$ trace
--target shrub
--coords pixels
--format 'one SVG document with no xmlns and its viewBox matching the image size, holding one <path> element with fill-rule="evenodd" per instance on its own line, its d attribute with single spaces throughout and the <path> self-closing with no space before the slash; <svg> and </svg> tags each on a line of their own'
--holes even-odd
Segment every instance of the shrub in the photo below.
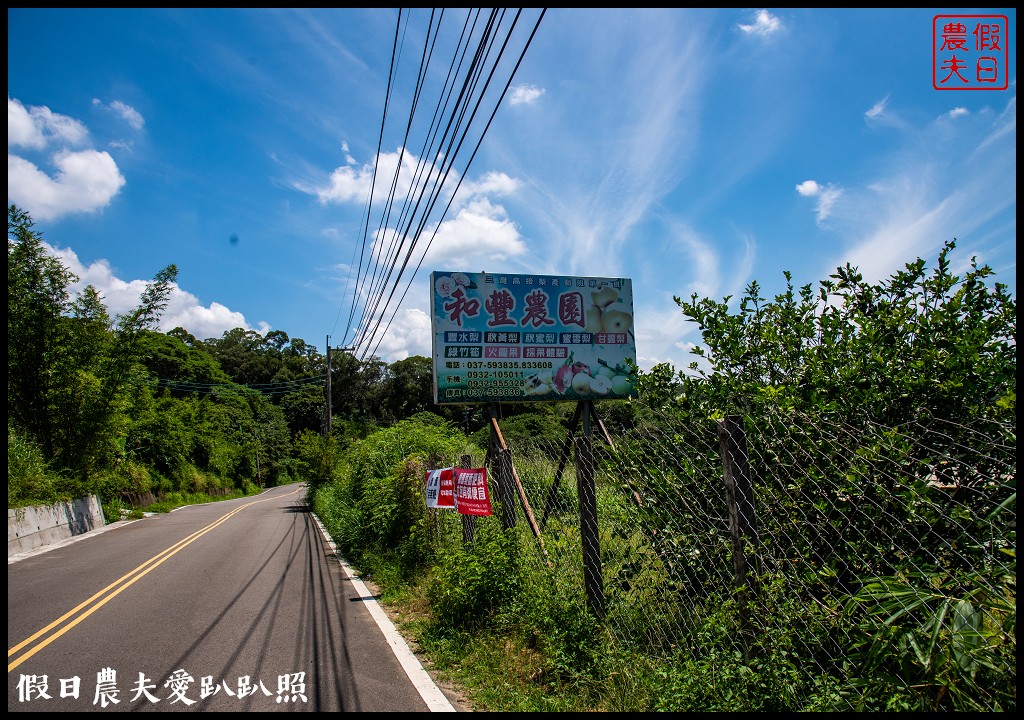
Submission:
<svg viewBox="0 0 1024 720">
<path fill-rule="evenodd" d="M 480 522 L 474 540 L 470 546 L 459 546 L 441 557 L 439 564 L 434 567 L 427 589 L 427 596 L 432 606 L 432 632 L 443 635 L 464 630 L 478 630 L 491 624 L 497 611 L 513 601 L 520 589 L 524 574 L 515 532 L 503 530 L 495 522 Z"/>
<path fill-rule="evenodd" d="M 36 505 L 48 505 L 59 501 L 87 495 L 91 493 L 81 482 L 65 477 L 51 469 L 38 445 L 9 426 L 8 457 L 8 508 L 15 508 Z"/>
</svg>

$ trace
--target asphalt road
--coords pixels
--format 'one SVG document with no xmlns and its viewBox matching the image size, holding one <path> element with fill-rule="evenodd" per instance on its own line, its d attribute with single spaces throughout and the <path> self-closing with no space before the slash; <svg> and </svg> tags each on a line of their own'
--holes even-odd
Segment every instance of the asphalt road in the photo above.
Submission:
<svg viewBox="0 0 1024 720">
<path fill-rule="evenodd" d="M 118 523 L 62 544 L 8 558 L 8 710 L 21 712 L 202 711 L 250 712 L 285 711 L 469 711 L 455 694 L 437 685 L 393 626 L 365 583 L 339 558 L 318 519 L 304 506 L 305 486 L 293 485 L 271 489 L 256 497 L 192 506 L 130 522 Z"/>
</svg>

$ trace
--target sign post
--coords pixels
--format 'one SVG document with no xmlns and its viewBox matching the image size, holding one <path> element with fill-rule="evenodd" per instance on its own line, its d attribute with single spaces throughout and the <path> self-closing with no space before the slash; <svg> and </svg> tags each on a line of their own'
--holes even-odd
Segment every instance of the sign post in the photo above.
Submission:
<svg viewBox="0 0 1024 720">
<path fill-rule="evenodd" d="M 492 430 L 488 451 L 501 504 L 503 528 L 515 527 L 517 519 L 512 490 L 513 480 L 522 500 L 524 510 L 543 551 L 541 535 L 497 424 L 496 403 L 576 401 L 578 405 L 541 521 L 546 522 L 559 481 L 573 443 L 575 447 L 584 572 L 588 609 L 600 619 L 605 613 L 597 516 L 597 501 L 591 420 L 596 418 L 593 400 L 638 398 L 632 286 L 629 278 L 448 272 L 431 273 L 431 305 L 434 401 L 438 404 L 489 404 Z M 473 542 L 473 517 L 491 512 L 484 469 L 455 471 L 456 506 L 463 515 L 464 542 Z M 575 425 L 583 418 L 583 436 L 572 442 Z M 603 425 L 597 420 L 603 434 L 611 444 Z"/>
</svg>

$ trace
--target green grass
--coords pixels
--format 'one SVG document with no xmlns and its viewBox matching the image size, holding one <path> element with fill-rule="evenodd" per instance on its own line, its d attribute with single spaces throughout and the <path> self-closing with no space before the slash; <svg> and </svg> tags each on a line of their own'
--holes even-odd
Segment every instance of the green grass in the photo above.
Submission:
<svg viewBox="0 0 1024 720">
<path fill-rule="evenodd" d="M 230 494 L 213 497 L 204 493 L 185 493 L 175 492 L 169 493 L 161 500 L 141 509 L 142 513 L 165 513 L 180 507 L 234 499 L 248 496 L 242 490 L 236 490 Z"/>
</svg>

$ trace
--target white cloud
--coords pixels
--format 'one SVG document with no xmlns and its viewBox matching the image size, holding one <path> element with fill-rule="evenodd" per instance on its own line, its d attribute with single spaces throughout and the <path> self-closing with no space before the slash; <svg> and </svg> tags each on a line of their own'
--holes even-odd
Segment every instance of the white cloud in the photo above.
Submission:
<svg viewBox="0 0 1024 720">
<path fill-rule="evenodd" d="M 969 114 L 969 110 L 963 107 L 957 107 L 950 110 L 942 116 L 945 118 L 952 119 L 960 117 L 965 116 Z"/>
<path fill-rule="evenodd" d="M 645 371 L 662 362 L 667 362 L 678 367 L 682 362 L 679 351 L 683 342 L 680 338 L 695 329 L 695 325 L 686 319 L 681 310 L 672 300 L 670 296 L 658 298 L 657 303 L 650 305 L 635 305 L 635 326 L 634 330 L 637 355 L 636 362 Z M 680 298 L 687 301 L 690 298 Z"/>
<path fill-rule="evenodd" d="M 57 171 L 55 176 L 51 177 L 30 162 L 16 155 L 8 154 L 8 200 L 28 211 L 35 220 L 51 220 L 69 213 L 93 212 L 105 207 L 126 183 L 112 157 L 107 153 L 94 150 L 73 151 L 62 151 L 53 156 L 52 161 Z"/>
<path fill-rule="evenodd" d="M 874 232 L 849 249 L 839 261 L 830 266 L 830 272 L 848 262 L 859 269 L 868 282 L 878 282 L 915 255 L 925 256 L 935 238 L 941 237 L 942 219 L 948 215 L 948 209 L 942 205 L 929 209 L 919 206 L 918 200 L 904 196 L 907 206 L 904 210 L 894 209 L 891 213 L 882 218 Z"/>
<path fill-rule="evenodd" d="M 734 268 L 725 293 L 735 298 L 740 297 L 744 292 L 754 271 L 755 263 L 757 259 L 757 244 L 756 237 L 748 233 L 742 233 L 739 238 L 743 243 L 743 253 L 738 260 L 730 267 Z"/>
<path fill-rule="evenodd" d="M 8 97 L 8 146 L 42 149 L 51 143 L 60 143 L 78 146 L 88 138 L 88 131 L 82 123 L 65 115 L 54 113 L 47 107 L 33 106 L 26 109 L 20 101 Z"/>
<path fill-rule="evenodd" d="M 755 12 L 753 24 L 738 24 L 738 28 L 743 32 L 749 35 L 754 35 L 765 37 L 772 35 L 784 29 L 782 23 L 777 16 L 772 15 L 767 9 L 760 9 Z"/>
<path fill-rule="evenodd" d="M 509 97 L 509 103 L 512 105 L 527 104 L 531 104 L 544 94 L 545 90 L 532 85 L 525 84 L 514 86 L 511 90 Z"/>
<path fill-rule="evenodd" d="M 45 147 L 46 141 L 43 135 L 42 130 L 19 101 L 8 98 L 8 145 L 16 147 L 40 148 Z"/>
<path fill-rule="evenodd" d="M 115 111 L 125 119 L 131 127 L 137 130 L 141 129 L 144 125 L 144 119 L 140 113 L 130 106 L 120 101 L 113 101 L 110 106 Z"/>
<path fill-rule="evenodd" d="M 885 97 L 878 101 L 870 108 L 865 113 L 865 117 L 871 119 L 875 119 L 881 116 L 884 112 L 889 99 L 888 93 Z"/>
<path fill-rule="evenodd" d="M 694 340 L 699 340 L 699 327 L 685 315 L 672 296 L 678 296 L 686 304 L 695 293 L 699 298 L 720 299 L 728 294 L 737 299 L 749 281 L 757 255 L 757 242 L 753 235 L 737 232 L 738 244 L 732 252 L 726 251 L 721 240 L 706 238 L 680 221 L 670 220 L 667 233 L 672 241 L 650 254 L 640 278 L 634 278 L 635 331 L 638 366 L 646 370 L 661 362 L 671 363 L 678 370 L 682 370 L 696 359 L 690 355 Z"/>
<path fill-rule="evenodd" d="M 316 189 L 315 191 L 321 203 L 327 204 L 331 202 L 365 202 L 370 187 L 373 180 L 373 166 L 367 165 L 358 168 L 355 162 L 347 156 L 348 165 L 336 168 L 331 174 L 329 186 Z"/>
<path fill-rule="evenodd" d="M 513 194 L 521 187 L 517 180 L 502 172 L 489 172 L 477 181 L 467 181 L 458 186 L 458 192 L 461 202 L 440 226 L 435 223 L 423 229 L 416 240 L 417 245 L 410 257 L 410 270 L 423 258 L 424 264 L 432 263 L 475 271 L 523 254 L 526 248 L 517 228 L 509 219 L 503 207 L 488 198 Z M 414 196 L 413 187 L 422 188 L 425 184 L 421 177 L 417 178 L 417 157 L 400 151 L 380 154 L 375 182 L 371 165 L 348 165 L 334 169 L 329 186 L 314 190 L 322 203 L 365 203 L 373 182 L 375 202 L 385 203 L 401 156 L 401 170 L 394 193 L 395 199 Z M 400 266 L 409 254 L 409 237 L 399 237 L 410 229 L 404 228 L 387 228 L 375 234 L 373 257 L 376 262 L 388 266 Z M 450 172 L 448 184 L 453 190 L 459 178 Z M 433 179 L 439 178 L 439 168 L 430 168 Z"/>
<path fill-rule="evenodd" d="M 238 327 L 257 330 L 264 335 L 271 327 L 265 323 L 258 323 L 256 328 L 252 328 L 242 313 L 231 310 L 220 303 L 214 302 L 208 307 L 201 305 L 195 296 L 174 284 L 159 324 L 159 331 L 167 332 L 177 327 L 183 328 L 198 339 L 218 338 L 228 331 Z M 79 294 L 87 284 L 95 287 L 102 297 L 104 305 L 112 318 L 130 312 L 136 308 L 149 281 L 140 280 L 124 281 L 115 275 L 108 261 L 103 259 L 84 266 L 75 252 L 68 248 L 54 248 L 44 241 L 43 245 L 47 252 L 61 261 L 64 266 L 78 277 L 78 281 L 68 287 L 73 296 Z"/>
<path fill-rule="evenodd" d="M 252 328 L 240 312 L 234 311 L 215 301 L 207 307 L 202 306 L 194 295 L 176 287 L 169 299 L 167 307 L 160 320 L 160 330 L 165 333 L 177 327 L 182 327 L 198 339 L 219 338 L 227 331 L 236 328 L 254 329 L 264 335 L 272 328 L 266 323 L 257 323 L 257 327 Z"/>
<path fill-rule="evenodd" d="M 822 222 L 829 217 L 835 204 L 843 193 L 842 189 L 830 185 L 820 193 L 817 209 L 817 218 L 818 222 Z"/>
<path fill-rule="evenodd" d="M 900 129 L 908 129 L 908 123 L 898 113 L 891 110 L 889 106 L 890 94 L 887 94 L 885 97 L 879 100 L 867 110 L 863 113 L 865 121 L 874 126 L 889 127 Z"/>
<path fill-rule="evenodd" d="M 524 218 L 524 227 L 529 227 L 530 254 L 521 261 L 524 271 L 603 276 L 621 273 L 623 258 L 636 254 L 632 243 L 640 226 L 661 213 L 666 196 L 679 190 L 681 181 L 699 165 L 694 159 L 702 146 L 703 84 L 711 74 L 705 64 L 712 62 L 701 42 L 704 18 L 656 9 L 618 9 L 592 15 L 598 20 L 585 22 L 577 43 L 564 48 L 586 67 L 590 80 L 573 79 L 559 84 L 557 101 L 545 102 L 543 125 L 520 125 L 517 131 L 529 132 L 499 149 L 508 173 L 524 182 L 509 206 L 516 219 Z M 617 99 L 611 106 L 605 101 L 609 96 Z M 598 138 L 592 134 L 599 124 Z M 601 93 L 591 91 L 600 85 Z"/>
<path fill-rule="evenodd" d="M 501 196 L 513 194 L 521 186 L 519 181 L 502 172 L 492 171 L 484 175 L 480 180 L 473 182 L 463 182 L 458 191 L 461 196 L 498 195 Z"/>
<path fill-rule="evenodd" d="M 840 188 L 831 184 L 823 186 L 813 180 L 808 180 L 796 185 L 795 188 L 800 195 L 806 197 L 817 197 L 816 212 L 818 222 L 822 222 L 829 217 L 835 204 L 842 195 L 844 191 Z"/>
<path fill-rule="evenodd" d="M 348 165 L 352 165 L 356 164 L 356 160 L 350 153 L 349 147 L 347 142 L 343 140 L 342 145 L 342 151 L 345 156 L 345 163 Z"/>
<path fill-rule="evenodd" d="M 679 243 L 685 251 L 691 264 L 691 270 L 689 274 L 693 280 L 686 286 L 686 300 L 690 294 L 695 293 L 706 297 L 716 294 L 720 286 L 719 265 L 719 258 L 714 246 L 704 240 L 694 231 L 688 229 L 678 234 Z"/>
<path fill-rule="evenodd" d="M 943 241 L 958 238 L 958 253 L 984 255 L 976 250 L 989 232 L 1005 235 L 1008 221 L 1012 237 L 1013 209 L 1016 203 L 1015 102 L 1011 101 L 1007 115 L 990 125 L 979 113 L 959 124 L 956 133 L 949 133 L 948 123 L 931 123 L 916 131 L 912 151 L 895 152 L 877 179 L 865 184 L 873 192 L 865 195 L 851 194 L 843 211 L 850 226 L 844 231 L 850 241 L 825 267 L 828 273 L 848 262 L 859 268 L 868 282 L 876 282 L 901 269 L 906 263 L 918 257 L 932 263 Z M 1002 255 L 1002 267 L 998 272 L 1015 271 L 1015 251 Z M 1010 210 L 1009 221 L 1003 217 Z"/>
<path fill-rule="evenodd" d="M 442 267 L 469 272 L 478 272 L 526 253 L 526 246 L 514 224 L 508 220 L 503 209 L 483 199 L 472 202 L 450 219 L 445 221 L 434 231 L 427 227 L 420 235 L 410 256 L 408 238 L 397 239 L 394 231 L 390 229 L 377 236 L 372 251 L 374 263 L 399 270 L 403 262 L 407 264 L 405 273 L 411 272 L 417 264 L 431 268 Z M 407 254 L 410 260 L 406 263 Z"/>
<path fill-rule="evenodd" d="M 427 250 L 423 265 L 428 267 L 441 266 L 473 272 L 491 269 L 497 264 L 526 253 L 526 247 L 515 225 L 509 220 L 503 208 L 485 199 L 477 199 L 469 203 L 452 218 L 442 223 Z"/>
<path fill-rule="evenodd" d="M 432 357 L 432 344 L 431 321 L 427 313 L 417 308 L 407 308 L 397 312 L 385 331 L 383 323 L 377 334 L 378 338 L 374 340 L 375 345 L 379 341 L 375 352 L 373 347 L 367 348 L 369 352 L 389 364 L 416 355 Z"/>
<path fill-rule="evenodd" d="M 366 203 L 372 185 L 374 203 L 385 203 L 391 195 L 396 198 L 407 198 L 416 195 L 424 188 L 429 195 L 442 173 L 436 166 L 424 171 L 416 156 L 399 148 L 394 152 L 384 152 L 378 156 L 375 176 L 373 164 L 357 165 L 350 156 L 346 158 L 349 164 L 337 168 L 331 173 L 330 182 L 326 187 L 317 187 L 314 191 L 322 204 L 339 203 Z M 451 171 L 446 181 L 451 188 L 458 180 L 458 175 Z M 395 176 L 400 162 L 401 166 L 396 183 Z"/>
<path fill-rule="evenodd" d="M 978 152 L 985 150 L 988 146 L 1007 139 L 1011 134 L 1015 140 L 1016 122 L 1016 97 L 1010 98 L 1006 107 L 993 124 L 993 132 L 984 140 L 981 143 L 975 151 Z M 1016 158 L 1015 145 L 1012 155 L 1014 159 Z"/>
<path fill-rule="evenodd" d="M 19 100 L 8 97 L 8 201 L 28 211 L 35 220 L 52 220 L 69 213 L 93 212 L 105 207 L 127 182 L 109 153 L 92 149 L 72 150 L 72 146 L 80 145 L 88 140 L 88 131 L 83 124 L 72 118 L 52 112 L 49 108 L 33 106 L 26 109 Z M 52 144 L 59 147 L 50 158 L 56 174 L 48 174 L 33 162 L 11 152 L 11 147 L 42 151 Z"/>
<path fill-rule="evenodd" d="M 143 281 L 125 282 L 115 276 L 107 260 L 101 259 L 87 266 L 83 265 L 75 252 L 69 248 L 55 248 L 44 242 L 43 245 L 47 252 L 61 261 L 64 266 L 78 277 L 78 281 L 69 286 L 69 291 L 76 296 L 87 285 L 93 285 L 101 294 L 105 307 L 112 317 L 129 311 L 137 305 L 145 286 Z"/>
<path fill-rule="evenodd" d="M 807 180 L 797 185 L 796 189 L 801 196 L 810 197 L 816 196 L 820 192 L 820 188 L 816 181 L 812 180 Z"/>
</svg>

